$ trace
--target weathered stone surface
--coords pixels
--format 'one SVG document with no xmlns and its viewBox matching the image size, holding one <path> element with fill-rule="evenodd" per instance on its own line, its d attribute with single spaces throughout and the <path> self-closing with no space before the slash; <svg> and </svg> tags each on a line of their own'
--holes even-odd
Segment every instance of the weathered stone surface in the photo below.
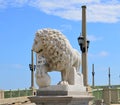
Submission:
<svg viewBox="0 0 120 105">
<path fill-rule="evenodd" d="M 111 89 L 111 103 L 118 103 L 119 101 L 119 97 L 120 99 L 119 94 L 119 90 L 120 89 L 115 88 Z"/>
<path fill-rule="evenodd" d="M 62 33 L 57 30 L 53 29 L 51 29 L 45 28 L 47 29 L 42 29 L 37 31 L 36 34 L 34 41 L 33 47 L 32 49 L 38 54 L 44 57 L 48 66 L 47 71 L 45 68 L 45 72 L 50 72 L 51 71 L 55 70 L 56 71 L 60 71 L 61 73 L 61 79 L 62 79 L 59 83 L 59 84 L 66 85 L 76 85 L 80 84 L 83 85 L 83 79 L 82 75 L 79 71 L 80 66 L 81 62 L 80 57 L 81 59 L 81 57 L 78 51 L 71 46 L 69 41 L 67 39 Z M 47 73 L 45 75 L 47 78 L 48 76 Z M 41 68 L 38 69 L 36 69 L 41 71 Z M 46 79 L 50 80 L 48 78 Z M 48 84 L 45 85 L 48 86 Z"/>
<path fill-rule="evenodd" d="M 0 99 L 3 99 L 4 97 L 4 91 L 2 90 L 0 90 Z"/>
<path fill-rule="evenodd" d="M 37 96 L 59 96 L 64 95 L 62 96 L 67 95 L 88 95 L 88 93 L 86 91 L 86 87 L 78 85 L 52 85 L 52 86 L 41 88 L 37 90 Z"/>
<path fill-rule="evenodd" d="M 111 103 L 111 92 L 110 88 L 104 88 L 103 91 L 103 96 L 104 102 L 106 105 L 110 105 Z"/>
<path fill-rule="evenodd" d="M 89 101 L 93 99 L 94 98 L 87 93 L 89 92 L 86 92 L 86 87 L 78 85 L 54 85 L 56 86 L 51 86 L 38 89 L 37 92 L 37 96 L 31 97 L 30 98 L 31 102 L 37 103 L 35 104 L 37 105 L 88 105 Z"/>
<path fill-rule="evenodd" d="M 57 30 L 53 29 L 43 29 L 37 31 L 36 34 L 34 41 L 33 47 L 33 51 L 35 51 L 37 55 L 37 64 L 36 77 L 39 88 L 37 91 L 37 96 L 31 97 L 29 97 L 30 100 L 37 105 L 88 105 L 90 100 L 94 99 L 92 98 L 94 97 L 90 96 L 86 90 L 86 87 L 84 87 L 83 82 L 83 76 L 79 71 L 80 65 L 81 63 L 80 56 L 79 52 L 74 49 L 70 44 L 70 43 L 67 39 L 62 33 Z M 51 86 L 49 80 L 50 82 L 49 74 L 48 76 L 47 72 L 53 71 L 53 70 L 62 72 L 61 73 L 61 80 L 57 85 Z M 42 62 L 39 58 L 39 57 L 43 57 L 44 58 Z M 39 62 L 41 62 L 40 64 L 39 66 Z"/>
<path fill-rule="evenodd" d="M 30 97 L 30 99 L 31 101 L 36 103 L 36 105 L 88 105 L 90 100 L 92 100 L 92 97 L 88 96 L 80 96 L 82 97 L 78 96 L 80 97 L 75 96 L 77 97 L 69 96 L 38 96 L 34 97 Z"/>
<path fill-rule="evenodd" d="M 48 64 L 47 66 L 45 58 L 38 53 L 37 54 L 36 67 L 36 72 L 35 76 L 36 78 L 36 82 L 39 87 L 40 88 L 45 87 L 50 85 L 51 81 L 51 79 L 47 72 L 49 69 Z"/>
</svg>

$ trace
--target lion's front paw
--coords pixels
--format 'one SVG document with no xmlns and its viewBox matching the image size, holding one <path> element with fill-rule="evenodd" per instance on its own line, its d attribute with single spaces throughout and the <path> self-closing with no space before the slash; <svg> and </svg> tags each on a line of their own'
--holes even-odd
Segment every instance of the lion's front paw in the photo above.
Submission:
<svg viewBox="0 0 120 105">
<path fill-rule="evenodd" d="M 56 85 L 69 85 L 67 81 L 61 81 Z"/>
</svg>

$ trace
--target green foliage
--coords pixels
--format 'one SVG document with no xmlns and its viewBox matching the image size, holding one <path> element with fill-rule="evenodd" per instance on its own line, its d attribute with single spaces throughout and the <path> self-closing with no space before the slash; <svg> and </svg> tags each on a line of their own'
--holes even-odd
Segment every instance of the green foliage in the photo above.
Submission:
<svg viewBox="0 0 120 105">
<path fill-rule="evenodd" d="M 27 96 L 31 96 L 32 94 L 32 90 L 28 89 L 30 90 L 24 89 L 26 90 L 21 90 L 17 89 L 19 90 L 12 90 L 4 91 L 4 98 L 8 98 L 17 97 Z"/>
</svg>

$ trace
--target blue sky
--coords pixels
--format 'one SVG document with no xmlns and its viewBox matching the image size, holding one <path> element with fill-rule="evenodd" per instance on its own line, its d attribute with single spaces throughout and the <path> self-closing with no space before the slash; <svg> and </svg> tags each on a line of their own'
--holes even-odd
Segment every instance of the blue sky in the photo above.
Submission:
<svg viewBox="0 0 120 105">
<path fill-rule="evenodd" d="M 55 0 L 0 0 L 0 58 L 0 89 L 7 89 L 30 88 L 30 76 L 31 74 L 28 66 L 31 61 L 31 50 L 36 30 L 44 28 L 52 28 L 60 30 L 68 39 L 73 47 L 79 51 L 80 51 L 77 39 L 81 32 L 81 6 L 86 4 L 87 8 L 87 36 L 90 41 L 90 45 L 88 53 L 88 68 L 89 84 L 93 83 L 91 80 L 92 64 L 96 65 L 95 66 L 95 85 L 108 85 L 108 68 L 111 67 L 111 84 L 120 84 L 120 72 L 119 68 L 120 62 L 120 54 L 119 56 L 120 49 L 119 44 L 120 46 L 120 0 L 59 0 L 61 1 Z M 60 74 L 57 72 L 50 73 L 52 80 L 52 84 L 57 84 L 60 80 Z"/>
</svg>

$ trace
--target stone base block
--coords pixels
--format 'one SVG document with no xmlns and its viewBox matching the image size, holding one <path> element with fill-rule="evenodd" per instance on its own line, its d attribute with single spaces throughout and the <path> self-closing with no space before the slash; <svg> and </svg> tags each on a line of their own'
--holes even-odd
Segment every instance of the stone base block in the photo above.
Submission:
<svg viewBox="0 0 120 105">
<path fill-rule="evenodd" d="M 88 95 L 88 93 L 86 91 L 86 87 L 79 85 L 74 85 L 76 86 L 72 85 L 52 85 L 52 86 L 41 88 L 37 90 L 37 96 L 62 96 L 69 95 L 67 96 L 72 95 Z"/>
<path fill-rule="evenodd" d="M 32 102 L 36 104 L 37 105 L 89 105 L 89 100 L 90 102 L 93 98 L 94 97 L 86 96 L 80 96 L 76 97 L 70 96 L 36 96 L 34 97 L 29 97 L 31 101 Z"/>
<path fill-rule="evenodd" d="M 89 105 L 89 100 L 90 102 L 93 98 L 93 96 L 91 96 L 87 93 L 89 92 L 86 92 L 86 87 L 79 85 L 54 85 L 56 86 L 51 86 L 43 88 L 38 89 L 37 92 L 37 96 L 31 97 L 28 98 L 32 101 L 31 102 L 36 104 L 37 105 Z"/>
<path fill-rule="evenodd" d="M 0 90 L 0 99 L 3 99 L 4 97 L 4 91 L 2 90 Z"/>
</svg>

